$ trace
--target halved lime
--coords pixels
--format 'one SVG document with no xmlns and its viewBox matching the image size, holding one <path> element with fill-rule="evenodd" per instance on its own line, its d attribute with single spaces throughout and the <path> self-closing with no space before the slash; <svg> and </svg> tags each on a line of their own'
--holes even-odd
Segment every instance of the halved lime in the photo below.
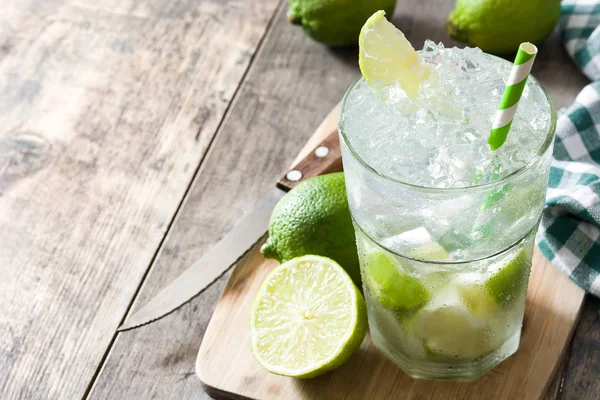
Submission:
<svg viewBox="0 0 600 400">
<path fill-rule="evenodd" d="M 386 254 L 380 251 L 377 251 L 366 254 L 363 258 L 363 278 L 369 290 L 381 305 L 387 309 L 408 311 L 417 308 L 425 303 L 430 298 L 430 293 L 421 281 L 404 272 L 391 261 Z"/>
<path fill-rule="evenodd" d="M 252 307 L 250 319 L 251 344 L 253 353 L 259 364 L 272 373 L 299 378 L 308 378 L 318 376 L 343 364 L 355 351 L 364 339 L 367 327 L 365 302 L 349 276 L 336 262 L 328 258 L 310 255 L 293 259 L 275 268 L 266 278 L 259 290 Z"/>
<path fill-rule="evenodd" d="M 361 72 L 364 78 L 372 87 L 377 88 L 399 85 L 410 98 L 417 99 L 420 84 L 428 78 L 432 70 L 431 66 L 423 62 L 422 58 L 414 49 L 403 33 L 399 30 L 385 18 L 385 11 L 381 10 L 373 14 L 366 22 L 362 28 L 359 38 L 359 64 Z"/>
</svg>

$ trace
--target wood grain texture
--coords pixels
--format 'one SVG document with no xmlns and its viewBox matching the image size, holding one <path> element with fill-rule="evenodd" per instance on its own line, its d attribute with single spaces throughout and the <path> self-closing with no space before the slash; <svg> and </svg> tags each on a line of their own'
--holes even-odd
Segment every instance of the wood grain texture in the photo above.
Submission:
<svg viewBox="0 0 600 400">
<path fill-rule="evenodd" d="M 544 400 L 567 400 L 571 399 L 584 400 L 597 400 L 600 396 L 600 353 L 600 299 L 588 295 L 577 327 L 567 351 L 555 376 L 547 391 Z"/>
<path fill-rule="evenodd" d="M 199 257 L 206 248 L 228 230 L 268 192 L 328 110 L 339 101 L 350 83 L 359 75 L 355 50 L 329 50 L 305 37 L 300 28 L 288 25 L 283 7 L 271 33 L 266 37 L 263 50 L 256 56 L 254 64 L 194 184 L 170 231 L 165 243 L 136 300 L 134 308 L 144 304 Z M 163 320 L 136 330 L 119 334 L 89 397 L 93 399 L 209 399 L 194 375 L 194 361 L 210 317 L 228 278 L 228 273 L 194 300 Z M 533 72 L 549 90 L 557 107 L 568 106 L 587 81 L 571 62 L 555 34 L 542 48 Z M 453 4 L 453 0 L 406 0 L 396 11 L 393 21 L 402 28 L 415 46 L 420 47 L 425 37 L 452 45 L 442 25 Z M 243 290 L 244 282 L 237 286 Z M 235 363 L 235 358 L 227 362 Z"/>
<path fill-rule="evenodd" d="M 564 383 L 564 377 L 568 363 L 571 353 L 571 349 L 573 340 L 567 345 L 564 351 L 563 356 L 557 367 L 552 379 L 549 383 L 544 396 L 542 400 L 556 400 L 560 399 L 560 397 Z M 581 318 L 578 323 L 579 325 L 581 322 Z"/>
<path fill-rule="evenodd" d="M 407 376 L 374 347 L 368 337 L 348 365 L 315 380 L 299 380 L 273 375 L 262 369 L 251 354 L 249 342 L 249 317 L 250 307 L 265 276 L 278 263 L 263 258 L 257 247 L 238 264 L 225 288 L 205 334 L 196 362 L 196 371 L 208 392 L 217 397 L 240 399 L 248 398 L 260 400 L 351 399 L 391 400 L 397 398 L 441 400 L 450 399 L 488 399 L 509 400 L 517 398 L 532 400 L 543 396 L 573 331 L 584 297 L 584 292 L 554 268 L 537 252 L 534 259 L 527 297 L 520 349 L 516 354 L 479 380 L 471 384 L 414 380 Z M 322 127 L 330 126 L 315 133 L 323 135 L 335 128 L 337 117 L 330 114 Z"/>
<path fill-rule="evenodd" d="M 5 399 L 82 399 L 120 324 L 199 164 L 240 82 L 275 10 L 278 0 L 169 1 L 157 0 L 63 0 L 33 1 L 7 0 L 0 5 L 0 255 L 0 398 Z"/>
<path fill-rule="evenodd" d="M 564 379 L 561 389 L 558 393 L 557 399 L 564 400 L 574 399 L 581 400 L 596 400 L 600 398 L 600 299 L 589 296 L 582 312 L 580 323 L 575 331 L 570 351 L 572 356 L 568 359 L 564 374 Z"/>
<path fill-rule="evenodd" d="M 271 190 L 320 122 L 341 98 L 345 90 L 358 75 L 354 50 L 332 51 L 310 40 L 298 27 L 290 25 L 286 18 L 286 7 L 282 7 L 272 30 L 267 36 L 227 117 L 172 228 L 161 252 L 135 302 L 134 309 L 145 303 L 198 258 L 206 248 L 216 241 Z M 226 275 L 201 295 L 172 314 L 148 326 L 119 334 L 88 399 L 208 399 L 194 373 L 194 362 L 207 324 L 228 276 Z"/>
</svg>

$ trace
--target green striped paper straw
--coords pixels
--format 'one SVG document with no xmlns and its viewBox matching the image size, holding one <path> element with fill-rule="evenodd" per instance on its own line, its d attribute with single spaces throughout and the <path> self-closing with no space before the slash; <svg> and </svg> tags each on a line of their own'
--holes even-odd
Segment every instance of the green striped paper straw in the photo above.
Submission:
<svg viewBox="0 0 600 400">
<path fill-rule="evenodd" d="M 492 151 L 496 150 L 505 142 L 526 83 L 538 50 L 536 46 L 529 42 L 525 42 L 520 45 L 502 98 L 488 139 L 488 143 Z"/>
</svg>

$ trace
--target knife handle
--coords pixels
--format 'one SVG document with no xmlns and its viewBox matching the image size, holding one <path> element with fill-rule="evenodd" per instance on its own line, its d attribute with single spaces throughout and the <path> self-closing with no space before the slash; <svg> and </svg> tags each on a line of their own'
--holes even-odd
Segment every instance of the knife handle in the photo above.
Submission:
<svg viewBox="0 0 600 400">
<path fill-rule="evenodd" d="M 337 118 L 339 106 L 336 106 L 329 114 L 314 133 L 291 166 L 277 183 L 277 187 L 285 191 L 289 191 L 298 184 L 303 181 L 312 177 L 323 174 L 342 171 L 342 163 L 337 124 Z"/>
</svg>

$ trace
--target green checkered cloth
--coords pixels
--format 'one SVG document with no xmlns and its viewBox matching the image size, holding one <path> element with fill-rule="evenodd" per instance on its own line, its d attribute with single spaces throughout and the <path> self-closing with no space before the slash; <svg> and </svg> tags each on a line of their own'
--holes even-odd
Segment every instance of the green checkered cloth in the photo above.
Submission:
<svg viewBox="0 0 600 400">
<path fill-rule="evenodd" d="M 559 22 L 561 32 L 561 36 L 567 51 L 570 56 L 585 75 L 593 81 L 600 80 L 600 40 L 598 27 L 600 24 L 600 0 L 566 0 L 561 3 L 561 16 Z"/>
<path fill-rule="evenodd" d="M 581 70 L 593 81 L 580 92 L 574 103 L 558 121 L 545 208 L 536 241 L 539 249 L 551 263 L 567 274 L 572 280 L 587 291 L 600 297 L 600 27 L 600 1 L 570 0 L 563 1 L 560 27 L 563 40 L 568 53 Z"/>
</svg>

